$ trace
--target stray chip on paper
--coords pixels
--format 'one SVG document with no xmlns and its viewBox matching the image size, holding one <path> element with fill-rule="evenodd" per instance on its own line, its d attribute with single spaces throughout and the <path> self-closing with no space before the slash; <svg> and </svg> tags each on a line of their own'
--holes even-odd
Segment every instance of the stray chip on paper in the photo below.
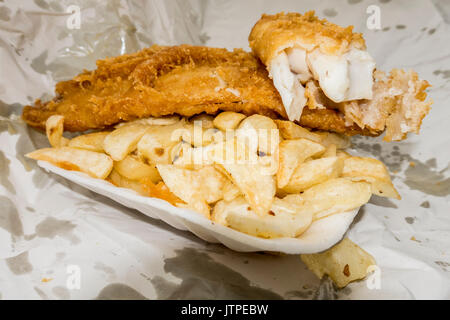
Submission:
<svg viewBox="0 0 450 320">
<path fill-rule="evenodd" d="M 345 237 L 343 240 L 331 248 L 321 253 L 313 254 L 305 254 L 301 255 L 301 259 L 306 265 L 320 280 L 325 274 L 328 275 L 339 288 L 345 287 L 347 285 L 351 282 L 365 278 L 370 271 L 369 267 L 376 264 L 375 260 L 372 256 L 349 239 Z"/>
</svg>

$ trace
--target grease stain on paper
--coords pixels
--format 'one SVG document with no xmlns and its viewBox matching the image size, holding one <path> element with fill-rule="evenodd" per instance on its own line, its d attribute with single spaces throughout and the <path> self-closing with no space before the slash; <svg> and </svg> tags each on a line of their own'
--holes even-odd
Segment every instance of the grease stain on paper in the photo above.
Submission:
<svg viewBox="0 0 450 320">
<path fill-rule="evenodd" d="M 17 237 L 23 236 L 24 232 L 22 223 L 17 209 L 12 201 L 8 197 L 4 196 L 0 196 L 0 228 L 1 228 L 12 234 L 12 236 Z"/>
<path fill-rule="evenodd" d="M 405 217 L 405 221 L 409 224 L 413 224 L 415 222 L 416 218 L 414 217 Z"/>
<path fill-rule="evenodd" d="M 3 151 L 0 150 L 0 184 L 4 186 L 10 193 L 15 194 L 16 194 L 16 191 L 13 184 L 12 183 L 9 179 L 10 169 L 9 171 L 10 160 L 4 155 Z"/>
<path fill-rule="evenodd" d="M 0 8 L 0 20 L 7 21 L 11 20 L 10 19 L 11 10 L 8 8 L 4 6 L 3 6 L 1 7 Z"/>
<path fill-rule="evenodd" d="M 33 270 L 33 268 L 29 261 L 28 256 L 28 252 L 24 252 L 16 256 L 6 259 L 5 258 L 6 264 L 10 270 L 10 271 L 16 275 L 21 275 L 29 273 Z"/>
<path fill-rule="evenodd" d="M 66 253 L 64 252 L 57 252 L 56 255 L 55 254 L 57 260 L 62 260 L 66 257 Z"/>
<path fill-rule="evenodd" d="M 50 10 L 50 9 L 57 12 L 62 12 L 63 10 L 62 6 L 57 2 L 59 1 L 53 1 L 49 2 L 49 3 L 44 0 L 34 0 L 34 2 L 36 5 L 42 9 L 46 10 Z"/>
<path fill-rule="evenodd" d="M 58 298 L 62 300 L 69 300 L 71 296 L 70 293 L 70 291 L 66 288 L 62 286 L 57 286 L 52 289 L 53 294 Z"/>
<path fill-rule="evenodd" d="M 307 299 L 311 299 L 315 292 L 314 290 L 310 289 L 306 290 L 294 290 L 286 292 L 286 298 L 289 299 L 298 298 L 306 300 Z"/>
<path fill-rule="evenodd" d="M 374 204 L 374 205 L 389 208 L 393 208 L 397 209 L 398 207 L 394 202 L 387 198 L 378 196 L 373 194 L 369 202 L 369 203 Z"/>
<path fill-rule="evenodd" d="M 440 268 L 441 266 L 441 269 L 447 272 L 450 271 L 446 268 L 450 267 L 450 263 L 442 261 L 435 261 L 435 264 L 439 266 Z"/>
<path fill-rule="evenodd" d="M 34 3 L 39 7 L 43 9 L 47 9 L 46 10 L 50 8 L 49 4 L 46 1 L 42 0 L 34 0 Z"/>
<path fill-rule="evenodd" d="M 435 76 L 441 75 L 443 79 L 450 79 L 450 70 L 436 70 L 432 73 L 435 75 L 437 75 Z"/>
<path fill-rule="evenodd" d="M 48 217 L 37 225 L 35 231 L 36 236 L 44 238 L 54 239 L 57 235 L 71 242 L 71 244 L 76 244 L 80 242 L 80 240 L 77 236 L 73 234 L 73 230 L 77 226 L 71 222 L 67 220 L 60 220 L 53 217 Z"/>
<path fill-rule="evenodd" d="M 323 10 L 324 15 L 328 17 L 334 17 L 338 15 L 338 12 L 333 8 L 328 8 Z"/>
<path fill-rule="evenodd" d="M 95 299 L 100 300 L 147 300 L 147 298 L 143 295 L 133 288 L 127 285 L 120 283 L 112 283 L 103 288 Z"/>
<path fill-rule="evenodd" d="M 0 100 L 0 116 L 4 117 L 0 121 L 0 132 L 7 130 L 12 135 L 19 135 L 15 147 L 16 154 L 15 155 L 22 165 L 26 172 L 38 168 L 36 161 L 26 158 L 24 155 L 40 147 L 48 147 L 49 145 L 46 135 L 33 129 L 31 129 L 24 123 L 13 119 L 12 116 L 16 116 L 19 117 L 23 109 L 23 105 L 17 103 L 7 104 Z M 43 187 L 48 179 L 45 179 L 46 174 L 41 170 L 35 170 L 32 179 L 37 188 Z"/>
<path fill-rule="evenodd" d="M 44 291 L 37 287 L 34 287 L 34 289 L 38 295 L 39 295 L 41 299 L 45 300 L 49 300 L 48 296 L 47 295 Z"/>
<path fill-rule="evenodd" d="M 48 52 L 46 51 L 40 54 L 40 55 L 33 59 L 30 65 L 32 69 L 41 74 L 46 74 L 49 69 L 50 65 L 47 65 L 46 62 L 48 56 Z"/>
<path fill-rule="evenodd" d="M 314 300 L 334 300 L 338 299 L 338 292 L 333 282 L 329 277 L 325 275 L 321 280 L 318 288 L 314 294 L 313 299 Z"/>
<path fill-rule="evenodd" d="M 425 201 L 421 203 L 420 206 L 421 207 L 426 208 L 430 208 L 430 203 L 429 201 Z"/>
<path fill-rule="evenodd" d="M 250 280 L 246 278 L 239 273 L 223 264 L 215 261 L 207 254 L 199 251 L 193 248 L 186 248 L 176 251 L 176 257 L 164 259 L 164 271 L 173 275 L 181 280 L 181 284 L 176 284 L 161 277 L 154 277 L 150 280 L 154 286 L 158 299 L 282 299 L 281 296 L 269 290 L 261 288 L 251 284 Z"/>
<path fill-rule="evenodd" d="M 450 168 L 448 167 L 440 171 L 435 171 L 435 164 L 432 160 L 436 159 L 431 159 L 426 163 L 422 163 L 416 160 L 414 166 L 410 166 L 406 169 L 405 174 L 405 184 L 411 189 L 420 191 L 424 193 L 440 197 L 444 197 L 450 195 L 450 177 L 446 178 L 444 174 Z"/>
<path fill-rule="evenodd" d="M 388 168 L 390 172 L 397 173 L 401 171 L 405 162 L 409 162 L 410 165 L 404 170 L 404 183 L 412 190 L 417 190 L 427 194 L 442 197 L 450 195 L 450 177 L 446 178 L 444 174 L 450 169 L 450 164 L 444 169 L 440 171 L 437 170 L 437 162 L 435 158 L 431 158 L 424 162 L 414 158 L 408 154 L 401 153 L 399 146 L 394 146 L 391 152 L 387 154 L 383 151 L 380 144 L 373 144 L 365 142 L 367 139 L 359 137 L 355 137 L 353 141 L 356 148 L 370 153 L 384 163 Z"/>
</svg>

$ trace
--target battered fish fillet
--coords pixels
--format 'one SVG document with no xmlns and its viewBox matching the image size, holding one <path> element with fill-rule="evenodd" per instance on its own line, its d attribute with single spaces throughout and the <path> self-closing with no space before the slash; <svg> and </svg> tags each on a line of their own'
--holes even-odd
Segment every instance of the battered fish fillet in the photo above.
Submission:
<svg viewBox="0 0 450 320">
<path fill-rule="evenodd" d="M 185 45 L 170 47 L 156 46 L 156 45 L 136 53 L 98 61 L 96 70 L 83 72 L 72 80 L 60 82 L 56 85 L 56 98 L 46 103 L 37 100 L 34 106 L 25 106 L 22 117 L 29 125 L 43 129 L 47 118 L 55 114 L 64 115 L 64 129 L 70 131 L 84 131 L 90 129 L 100 129 L 117 123 L 151 116 L 156 117 L 175 114 L 190 116 L 204 112 L 210 114 L 214 114 L 221 110 L 241 112 L 247 115 L 260 114 L 276 118 L 287 118 L 280 96 L 268 76 L 266 69 L 253 54 L 237 49 L 231 52 L 224 49 Z M 312 128 L 348 134 L 372 134 L 367 130 L 361 130 L 357 125 L 347 126 L 343 116 L 338 110 L 324 109 L 305 112 L 299 124 Z"/>
<path fill-rule="evenodd" d="M 289 120 L 296 121 L 303 117 L 304 113 L 319 109 L 339 110 L 339 114 L 344 116 L 346 125 L 352 127 L 356 124 L 360 129 L 369 131 L 373 135 L 378 135 L 386 130 L 385 141 L 404 140 L 409 132 L 418 133 L 423 119 L 429 111 L 432 101 L 426 101 L 425 89 L 429 86 L 427 81 L 419 80 L 417 73 L 411 71 L 407 72 L 395 69 L 388 76 L 379 71 L 375 71 L 375 62 L 366 49 L 365 42 L 361 34 L 353 33 L 353 26 L 345 28 L 317 18 L 312 11 L 304 14 L 294 13 L 270 15 L 263 15 L 253 28 L 249 37 L 250 46 L 267 68 L 275 86 L 280 94 Z M 315 122 L 309 126 L 315 127 L 319 124 Z"/>
</svg>

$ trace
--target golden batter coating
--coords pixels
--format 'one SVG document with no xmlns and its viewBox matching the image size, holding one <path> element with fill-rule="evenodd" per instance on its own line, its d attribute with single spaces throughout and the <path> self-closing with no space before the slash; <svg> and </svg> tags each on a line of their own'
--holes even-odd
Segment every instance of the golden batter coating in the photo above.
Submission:
<svg viewBox="0 0 450 320">
<path fill-rule="evenodd" d="M 269 65 L 270 61 L 281 51 L 289 47 L 293 47 L 298 43 L 304 44 L 304 49 L 311 51 L 316 47 L 320 48 L 323 53 L 333 55 L 339 55 L 346 52 L 351 48 L 366 50 L 365 42 L 361 34 L 353 32 L 353 25 L 345 28 L 332 23 L 325 19 L 321 20 L 315 16 L 314 11 L 309 11 L 304 14 L 296 13 L 286 13 L 282 12 L 275 15 L 269 15 L 263 14 L 261 18 L 254 26 L 249 36 L 249 43 L 253 51 L 261 60 L 265 65 Z"/>
</svg>

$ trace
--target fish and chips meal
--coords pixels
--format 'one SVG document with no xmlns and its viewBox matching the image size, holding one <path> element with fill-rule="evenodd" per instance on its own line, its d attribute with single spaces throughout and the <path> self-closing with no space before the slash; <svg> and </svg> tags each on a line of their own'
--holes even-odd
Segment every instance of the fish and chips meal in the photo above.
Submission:
<svg viewBox="0 0 450 320">
<path fill-rule="evenodd" d="M 268 239 L 301 237 L 316 220 L 357 209 L 367 203 L 372 195 L 400 199 L 384 164 L 376 159 L 351 155 L 344 150 L 351 145 L 349 137 L 355 135 L 378 136 L 385 132 L 384 141 L 404 140 L 410 132 L 417 133 L 432 103 L 424 90 L 430 85 L 413 71 L 393 70 L 388 74 L 376 69 L 375 62 L 368 52 L 362 35 L 318 18 L 310 11 L 303 15 L 296 13 L 263 15 L 250 32 L 249 41 L 252 52 L 186 45 L 174 46 L 152 46 L 139 52 L 98 61 L 96 70 L 83 72 L 70 80 L 56 84 L 56 98 L 44 103 L 39 100 L 24 108 L 22 118 L 31 126 L 45 130 L 51 147 L 37 150 L 27 154 L 30 158 L 49 162 L 64 169 L 80 171 L 93 178 L 106 180 L 118 187 L 131 189 L 143 196 L 162 199 L 177 207 L 191 210 L 216 223 L 255 237 Z M 325 252 L 301 256 L 303 260 L 320 278 L 326 273 L 340 286 L 366 275 L 368 266 L 376 264 L 370 255 L 347 239 Z M 64 131 L 82 132 L 70 139 L 63 136 Z"/>
</svg>

